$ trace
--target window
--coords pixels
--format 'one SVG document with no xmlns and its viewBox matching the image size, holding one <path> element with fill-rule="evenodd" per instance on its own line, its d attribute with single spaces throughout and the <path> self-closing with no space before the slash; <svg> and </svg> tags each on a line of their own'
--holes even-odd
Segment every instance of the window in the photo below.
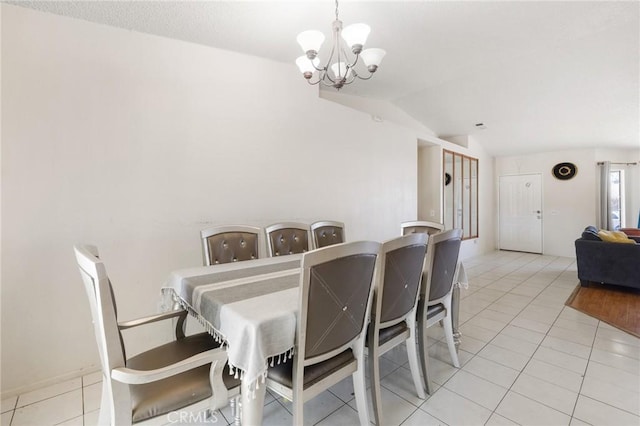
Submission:
<svg viewBox="0 0 640 426">
<path fill-rule="evenodd" d="M 463 239 L 478 238 L 478 159 L 467 156 L 447 150 L 443 150 L 444 187 L 443 192 L 443 222 L 446 229 L 463 228 Z"/>
<path fill-rule="evenodd" d="M 625 221 L 624 214 L 624 170 L 614 170 L 610 172 L 610 177 L 609 181 L 611 201 L 610 209 L 611 213 L 612 229 L 617 230 L 624 226 Z"/>
</svg>

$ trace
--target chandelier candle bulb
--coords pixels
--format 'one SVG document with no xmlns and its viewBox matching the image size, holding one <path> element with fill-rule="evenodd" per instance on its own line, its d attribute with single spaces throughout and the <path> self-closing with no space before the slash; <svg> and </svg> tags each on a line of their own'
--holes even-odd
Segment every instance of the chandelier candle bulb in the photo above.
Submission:
<svg viewBox="0 0 640 426">
<path fill-rule="evenodd" d="M 313 30 L 301 32 L 297 37 L 297 41 L 304 51 L 309 59 L 314 59 L 321 47 L 325 39 L 324 34 L 319 31 Z"/>
<path fill-rule="evenodd" d="M 386 53 L 386 51 L 382 49 L 378 48 L 370 48 L 363 51 L 360 56 L 370 72 L 372 73 L 376 71 Z"/>
<path fill-rule="evenodd" d="M 352 69 L 347 67 L 347 64 L 343 62 L 337 62 L 337 63 L 332 64 L 331 69 L 336 79 L 341 80 L 339 79 L 343 79 L 350 78 L 352 74 Z"/>
<path fill-rule="evenodd" d="M 343 38 L 352 50 L 354 54 L 358 54 L 361 52 L 364 45 L 370 32 L 370 28 L 368 25 L 361 23 L 356 23 L 358 24 L 353 24 L 346 27 L 342 30 L 342 36 Z"/>
<path fill-rule="evenodd" d="M 296 59 L 296 63 L 299 69 L 303 74 L 306 79 L 310 79 L 315 71 L 316 71 L 320 61 L 317 57 L 311 60 L 306 56 L 301 56 Z"/>
</svg>

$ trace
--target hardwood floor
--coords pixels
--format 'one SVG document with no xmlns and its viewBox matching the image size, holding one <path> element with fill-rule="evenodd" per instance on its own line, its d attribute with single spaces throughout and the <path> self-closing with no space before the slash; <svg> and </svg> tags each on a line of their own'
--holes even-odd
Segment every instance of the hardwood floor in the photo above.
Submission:
<svg viewBox="0 0 640 426">
<path fill-rule="evenodd" d="M 626 287 L 591 283 L 589 287 L 583 287 L 579 285 L 565 304 L 571 307 L 634 335 L 640 338 L 640 289 L 635 289 Z"/>
</svg>

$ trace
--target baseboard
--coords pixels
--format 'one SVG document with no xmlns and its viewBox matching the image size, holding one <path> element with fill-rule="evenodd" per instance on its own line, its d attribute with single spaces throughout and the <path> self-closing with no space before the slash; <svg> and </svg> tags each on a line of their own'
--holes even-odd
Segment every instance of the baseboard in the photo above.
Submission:
<svg viewBox="0 0 640 426">
<path fill-rule="evenodd" d="M 69 380 L 84 376 L 101 370 L 99 367 L 89 367 L 87 368 L 73 371 L 51 378 L 20 387 L 7 390 L 2 390 L 0 397 L 2 399 L 10 398 L 42 388 L 50 386 Z"/>
</svg>

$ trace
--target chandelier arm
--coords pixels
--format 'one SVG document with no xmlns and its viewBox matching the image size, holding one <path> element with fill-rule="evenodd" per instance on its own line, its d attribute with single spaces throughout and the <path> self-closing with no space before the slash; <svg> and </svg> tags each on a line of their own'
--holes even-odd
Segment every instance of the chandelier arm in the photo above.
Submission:
<svg viewBox="0 0 640 426">
<path fill-rule="evenodd" d="M 323 72 L 326 74 L 328 74 L 328 70 L 331 63 L 331 61 L 335 52 L 335 42 L 332 46 L 332 48 L 328 58 L 323 68 L 319 68 L 314 65 L 314 68 L 316 68 L 316 70 Z"/>
<path fill-rule="evenodd" d="M 355 61 L 354 59 L 353 63 L 349 66 L 353 68 L 358 62 L 358 61 L 360 57 L 360 55 L 358 54 L 355 55 Z"/>
<path fill-rule="evenodd" d="M 313 63 L 312 61 L 311 63 L 315 69 L 316 70 L 321 72 L 325 71 L 326 73 L 327 69 L 326 66 L 322 68 L 318 67 L 314 64 Z"/>
<path fill-rule="evenodd" d="M 336 82 L 336 80 L 332 79 L 329 74 L 326 70 L 320 79 L 322 82 L 323 80 L 323 84 L 330 86 L 334 85 Z M 327 79 L 330 83 L 326 83 Z"/>
<path fill-rule="evenodd" d="M 372 78 L 373 77 L 373 73 L 369 72 L 367 76 L 364 77 L 359 74 L 354 70 L 353 72 L 354 76 L 353 80 L 355 80 L 357 78 L 361 80 L 368 80 Z"/>
<path fill-rule="evenodd" d="M 326 81 L 322 80 L 320 80 L 319 83 L 322 83 L 320 84 L 326 87 L 335 87 L 335 83 L 327 83 Z"/>
<path fill-rule="evenodd" d="M 351 63 L 347 62 L 348 69 L 349 68 L 354 68 L 354 67 L 358 62 L 360 56 L 359 54 L 355 54 L 355 58 L 353 62 Z M 343 45 L 342 47 L 341 49 L 342 53 L 343 54 L 345 59 L 348 59 L 349 57 L 349 56 L 344 49 Z"/>
<path fill-rule="evenodd" d="M 356 75 L 357 78 L 361 80 L 368 80 L 372 78 L 373 77 L 373 73 L 370 73 L 367 77 L 363 77 L 357 74 Z"/>
<path fill-rule="evenodd" d="M 332 61 L 333 57 L 335 53 L 335 43 L 332 47 L 330 54 L 326 62 L 325 69 L 326 70 L 328 70 Z M 338 62 L 339 60 L 339 53 L 338 55 Z"/>
<path fill-rule="evenodd" d="M 336 62 L 339 63 L 341 62 L 341 51 L 342 51 L 338 37 L 339 37 L 339 33 L 335 34 L 335 38 L 336 37 L 334 45 L 332 49 L 332 53 L 327 64 L 331 64 L 331 62 L 333 55 L 334 51 L 336 52 L 337 58 Z"/>
<path fill-rule="evenodd" d="M 352 63 L 346 63 L 347 68 L 355 69 L 355 65 L 357 64 L 357 57 L 356 60 Z"/>
<path fill-rule="evenodd" d="M 345 79 L 344 84 L 345 85 L 347 85 L 353 83 L 358 75 L 356 71 L 354 70 L 352 70 L 352 75 L 350 79 L 348 80 Z"/>
</svg>

